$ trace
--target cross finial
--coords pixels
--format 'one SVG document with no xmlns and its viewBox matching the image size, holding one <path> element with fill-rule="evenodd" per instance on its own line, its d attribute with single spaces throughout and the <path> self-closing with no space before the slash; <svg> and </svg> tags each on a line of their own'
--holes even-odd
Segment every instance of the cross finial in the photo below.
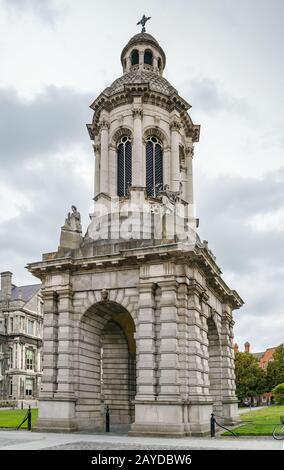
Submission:
<svg viewBox="0 0 284 470">
<path fill-rule="evenodd" d="M 151 17 L 147 17 L 146 18 L 145 13 L 142 18 L 137 24 L 137 25 L 141 24 L 142 28 L 142 32 L 141 30 L 142 33 L 146 32 L 146 30 L 145 25 L 147 21 L 151 19 Z"/>
</svg>

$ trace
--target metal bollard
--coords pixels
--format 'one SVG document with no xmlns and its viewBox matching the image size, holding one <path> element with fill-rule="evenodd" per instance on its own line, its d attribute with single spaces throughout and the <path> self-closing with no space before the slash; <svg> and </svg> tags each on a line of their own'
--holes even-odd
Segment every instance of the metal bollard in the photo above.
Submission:
<svg viewBox="0 0 284 470">
<path fill-rule="evenodd" d="M 27 428 L 30 432 L 31 428 L 31 408 L 29 404 L 28 416 L 27 419 L 28 423 L 27 424 Z"/>
<path fill-rule="evenodd" d="M 214 437 L 215 437 L 215 420 L 214 413 L 211 413 L 210 424 L 210 428 L 211 438 Z"/>
<path fill-rule="evenodd" d="M 107 404 L 106 409 L 106 432 L 110 432 L 110 418 L 109 407 Z"/>
</svg>

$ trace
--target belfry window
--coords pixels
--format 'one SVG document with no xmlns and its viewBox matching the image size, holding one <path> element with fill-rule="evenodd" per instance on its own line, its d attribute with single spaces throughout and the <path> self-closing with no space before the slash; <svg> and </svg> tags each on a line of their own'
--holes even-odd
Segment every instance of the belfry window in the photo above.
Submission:
<svg viewBox="0 0 284 470">
<path fill-rule="evenodd" d="M 147 139 L 146 146 L 146 188 L 148 196 L 156 197 L 163 188 L 163 151 L 161 142 L 154 136 Z"/>
<path fill-rule="evenodd" d="M 144 54 L 144 64 L 151 65 L 152 67 L 153 63 L 153 55 L 151 51 L 150 50 L 146 50 Z"/>
<path fill-rule="evenodd" d="M 126 196 L 131 185 L 132 177 L 132 146 L 130 137 L 124 136 L 119 140 L 117 147 L 117 195 L 120 197 Z"/>
<path fill-rule="evenodd" d="M 134 49 L 131 54 L 131 65 L 135 65 L 139 64 L 139 53 L 137 49 Z"/>
</svg>

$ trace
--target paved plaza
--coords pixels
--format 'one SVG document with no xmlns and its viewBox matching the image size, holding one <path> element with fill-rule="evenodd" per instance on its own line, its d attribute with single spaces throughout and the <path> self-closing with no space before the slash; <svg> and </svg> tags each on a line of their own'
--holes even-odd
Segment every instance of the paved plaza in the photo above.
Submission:
<svg viewBox="0 0 284 470">
<path fill-rule="evenodd" d="M 180 438 L 165 438 L 135 437 L 124 435 L 111 434 L 61 433 L 39 433 L 24 431 L 16 431 L 0 430 L 0 450 L 38 450 L 42 449 L 75 450 L 153 450 L 157 449 L 170 450 L 183 450 L 181 449 L 193 450 L 284 450 L 284 441 L 275 441 L 272 437 L 250 438 L 196 438 L 192 437 Z"/>
</svg>

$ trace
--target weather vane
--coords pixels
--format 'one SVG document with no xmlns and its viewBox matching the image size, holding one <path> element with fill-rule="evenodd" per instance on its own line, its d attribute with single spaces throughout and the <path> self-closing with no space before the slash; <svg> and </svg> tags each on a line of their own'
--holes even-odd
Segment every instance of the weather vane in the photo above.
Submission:
<svg viewBox="0 0 284 470">
<path fill-rule="evenodd" d="M 146 18 L 145 13 L 142 18 L 137 24 L 137 25 L 141 24 L 142 26 L 142 31 L 141 31 L 142 33 L 146 32 L 146 30 L 145 25 L 147 21 L 151 19 L 151 17 L 147 17 Z"/>
</svg>

